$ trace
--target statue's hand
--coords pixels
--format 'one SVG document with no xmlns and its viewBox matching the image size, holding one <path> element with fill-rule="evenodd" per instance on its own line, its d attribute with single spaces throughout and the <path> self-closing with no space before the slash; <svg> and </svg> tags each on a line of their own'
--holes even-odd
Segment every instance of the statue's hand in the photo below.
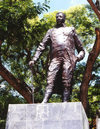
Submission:
<svg viewBox="0 0 100 129">
<path fill-rule="evenodd" d="M 79 58 L 75 56 L 74 58 L 74 62 L 77 63 L 78 59 Z"/>
<path fill-rule="evenodd" d="M 77 57 L 77 62 L 81 61 L 80 60 L 80 57 L 78 55 Z"/>
<path fill-rule="evenodd" d="M 29 64 L 30 67 L 34 66 L 35 62 L 36 61 L 30 61 Z"/>
</svg>

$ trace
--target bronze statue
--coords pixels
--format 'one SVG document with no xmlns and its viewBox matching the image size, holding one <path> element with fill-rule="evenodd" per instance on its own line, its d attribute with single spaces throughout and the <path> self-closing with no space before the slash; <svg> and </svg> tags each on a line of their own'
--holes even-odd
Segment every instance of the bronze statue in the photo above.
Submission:
<svg viewBox="0 0 100 129">
<path fill-rule="evenodd" d="M 47 81 L 47 85 L 46 89 L 45 96 L 42 103 L 47 103 L 53 92 L 54 88 L 55 80 L 58 75 L 59 72 L 61 80 L 61 81 L 63 85 L 62 96 L 63 96 L 62 100 L 63 102 L 67 102 L 69 100 L 71 88 L 71 83 L 73 75 L 74 67 L 75 69 L 76 62 L 82 60 L 85 54 L 82 44 L 78 38 L 78 37 L 75 31 L 74 27 L 66 27 L 65 24 L 65 14 L 61 12 L 58 12 L 56 15 L 56 26 L 53 28 L 48 30 L 48 31 L 37 49 L 37 50 L 32 60 L 32 61 L 29 62 L 29 65 L 32 67 L 39 57 L 47 45 L 50 45 L 50 63 L 48 71 Z M 75 47 L 78 52 L 78 54 L 76 57 L 75 52 Z"/>
</svg>

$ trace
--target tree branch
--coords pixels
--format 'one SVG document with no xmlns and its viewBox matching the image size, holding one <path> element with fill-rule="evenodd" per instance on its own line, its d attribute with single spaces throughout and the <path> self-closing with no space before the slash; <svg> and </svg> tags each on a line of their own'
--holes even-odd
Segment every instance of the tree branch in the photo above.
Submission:
<svg viewBox="0 0 100 129">
<path fill-rule="evenodd" d="M 31 88 L 27 86 L 28 85 L 24 82 L 19 81 L 21 80 L 15 78 L 4 66 L 0 63 L 0 74 L 2 77 L 3 78 L 15 89 L 26 99 L 28 103 L 32 103 L 32 99 Z"/>
<path fill-rule="evenodd" d="M 5 80 L 15 89 L 25 98 L 28 103 L 32 103 L 32 99 L 31 88 L 27 86 L 28 85 L 24 82 L 21 82 L 20 80 L 16 78 L 2 65 L 1 60 L 1 46 L 2 42 L 0 39 L 0 77 L 1 75 L 4 80 Z"/>
<path fill-rule="evenodd" d="M 80 98 L 82 102 L 85 109 L 86 112 L 87 110 L 87 104 L 88 100 L 87 102 L 88 94 L 88 86 L 90 81 L 92 77 L 92 72 L 93 66 L 95 62 L 95 61 L 98 56 L 100 52 L 100 29 L 97 28 L 95 29 L 96 33 L 96 40 L 92 50 L 89 55 L 86 67 L 84 76 L 82 82 L 80 92 L 81 94 Z"/>
<path fill-rule="evenodd" d="M 0 63 L 1 61 L 1 47 L 2 41 L 0 39 Z"/>
<path fill-rule="evenodd" d="M 0 39 L 0 47 L 2 43 L 2 42 Z"/>
<path fill-rule="evenodd" d="M 87 0 L 96 14 L 100 21 L 100 12 L 95 5 L 92 0 Z"/>
</svg>

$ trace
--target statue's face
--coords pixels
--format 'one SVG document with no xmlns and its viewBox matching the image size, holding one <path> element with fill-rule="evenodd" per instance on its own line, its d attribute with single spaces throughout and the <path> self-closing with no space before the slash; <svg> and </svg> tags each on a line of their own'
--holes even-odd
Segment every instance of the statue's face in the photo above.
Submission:
<svg viewBox="0 0 100 129">
<path fill-rule="evenodd" d="M 65 18 L 63 13 L 59 13 L 57 14 L 56 15 L 56 21 L 58 25 L 62 24 L 63 22 L 64 24 Z"/>
</svg>

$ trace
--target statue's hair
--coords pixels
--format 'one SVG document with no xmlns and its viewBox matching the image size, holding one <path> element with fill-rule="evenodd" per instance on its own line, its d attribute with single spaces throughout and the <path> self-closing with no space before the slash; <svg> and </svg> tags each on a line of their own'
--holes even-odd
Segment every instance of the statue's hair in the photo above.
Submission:
<svg viewBox="0 0 100 129">
<path fill-rule="evenodd" d="M 64 17 L 64 21 L 66 18 L 66 17 L 65 13 L 61 12 L 59 12 L 55 15 L 59 15 L 57 14 L 62 13 Z"/>
</svg>

